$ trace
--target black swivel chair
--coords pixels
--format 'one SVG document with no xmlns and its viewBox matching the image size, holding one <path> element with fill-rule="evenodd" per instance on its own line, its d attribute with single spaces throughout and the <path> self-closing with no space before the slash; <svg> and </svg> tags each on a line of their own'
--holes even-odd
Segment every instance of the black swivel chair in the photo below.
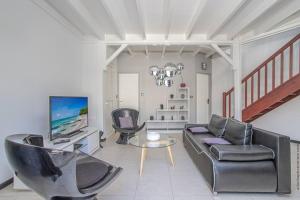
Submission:
<svg viewBox="0 0 300 200">
<path fill-rule="evenodd" d="M 112 125 L 115 130 L 115 131 L 120 133 L 120 136 L 118 140 L 117 141 L 118 144 L 127 144 L 129 138 L 135 135 L 135 133 L 143 129 L 145 125 L 145 121 L 141 126 L 138 126 L 137 121 L 138 123 L 139 112 L 136 110 L 128 108 L 121 108 L 113 111 L 112 112 L 113 125 Z M 132 118 L 133 126 L 132 128 L 121 128 L 119 118 L 122 117 L 130 117 Z"/>
<path fill-rule="evenodd" d="M 43 197 L 48 200 L 61 200 L 65 199 L 72 200 L 96 199 L 96 195 L 109 184 L 112 183 L 121 172 L 122 168 L 116 167 L 90 156 L 80 152 L 70 152 L 59 150 L 44 148 L 42 136 L 36 135 L 19 134 L 17 135 L 8 136 L 5 141 L 5 149 L 8 160 L 15 174 L 23 183 Z"/>
</svg>

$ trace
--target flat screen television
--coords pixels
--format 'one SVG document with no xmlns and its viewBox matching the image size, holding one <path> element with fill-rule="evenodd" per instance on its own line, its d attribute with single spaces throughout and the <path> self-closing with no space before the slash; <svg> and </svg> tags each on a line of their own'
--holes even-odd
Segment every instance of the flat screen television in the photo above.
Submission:
<svg viewBox="0 0 300 200">
<path fill-rule="evenodd" d="M 49 115 L 50 123 L 50 141 L 60 137 L 68 137 L 79 132 L 83 128 L 88 126 L 88 97 L 75 97 L 53 96 L 49 96 L 50 117 Z"/>
</svg>

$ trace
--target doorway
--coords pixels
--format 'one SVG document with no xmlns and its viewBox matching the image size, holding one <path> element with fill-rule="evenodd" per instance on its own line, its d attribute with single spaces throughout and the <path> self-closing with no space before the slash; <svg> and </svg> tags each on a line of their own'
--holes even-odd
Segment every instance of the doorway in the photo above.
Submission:
<svg viewBox="0 0 300 200">
<path fill-rule="evenodd" d="M 119 84 L 118 90 L 119 98 L 119 108 L 130 108 L 134 109 L 139 110 L 139 74 L 137 73 L 119 73 L 119 78 L 118 76 Z"/>
<path fill-rule="evenodd" d="M 208 123 L 209 119 L 209 106 L 210 102 L 209 95 L 209 76 L 210 75 L 206 74 L 197 73 L 196 81 L 197 85 L 196 84 L 197 98 L 197 105 L 196 103 L 197 109 L 197 123 L 203 124 Z"/>
</svg>

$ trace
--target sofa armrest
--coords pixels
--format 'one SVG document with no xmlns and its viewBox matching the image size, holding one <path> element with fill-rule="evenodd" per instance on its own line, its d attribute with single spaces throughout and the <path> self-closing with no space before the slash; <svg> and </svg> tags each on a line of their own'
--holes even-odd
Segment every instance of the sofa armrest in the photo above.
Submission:
<svg viewBox="0 0 300 200">
<path fill-rule="evenodd" d="M 203 127 L 208 128 L 208 124 L 185 124 L 185 127 L 184 128 L 186 129 L 194 127 Z"/>
<path fill-rule="evenodd" d="M 269 148 L 261 145 L 213 145 L 210 147 L 210 151 L 217 160 L 222 161 L 256 161 L 269 160 L 273 160 L 275 156 L 275 154 L 272 149 Z"/>
<path fill-rule="evenodd" d="M 253 132 L 252 143 L 255 144 L 262 145 L 270 148 L 274 151 L 275 155 L 275 165 L 277 173 L 278 183 L 277 192 L 282 193 L 291 193 L 291 168 L 290 145 L 290 137 L 286 136 L 272 132 L 256 128 L 253 128 Z"/>
</svg>

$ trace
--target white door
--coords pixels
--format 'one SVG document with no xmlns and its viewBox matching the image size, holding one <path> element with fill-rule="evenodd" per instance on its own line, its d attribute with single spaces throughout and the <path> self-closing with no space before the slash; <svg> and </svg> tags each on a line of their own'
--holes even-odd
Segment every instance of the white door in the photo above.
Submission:
<svg viewBox="0 0 300 200">
<path fill-rule="evenodd" d="M 119 107 L 122 108 L 132 108 L 138 110 L 139 110 L 139 74 L 135 73 L 120 73 L 119 76 Z"/>
<path fill-rule="evenodd" d="M 209 117 L 209 76 L 210 75 L 197 73 L 197 96 L 197 123 L 208 123 Z"/>
</svg>

